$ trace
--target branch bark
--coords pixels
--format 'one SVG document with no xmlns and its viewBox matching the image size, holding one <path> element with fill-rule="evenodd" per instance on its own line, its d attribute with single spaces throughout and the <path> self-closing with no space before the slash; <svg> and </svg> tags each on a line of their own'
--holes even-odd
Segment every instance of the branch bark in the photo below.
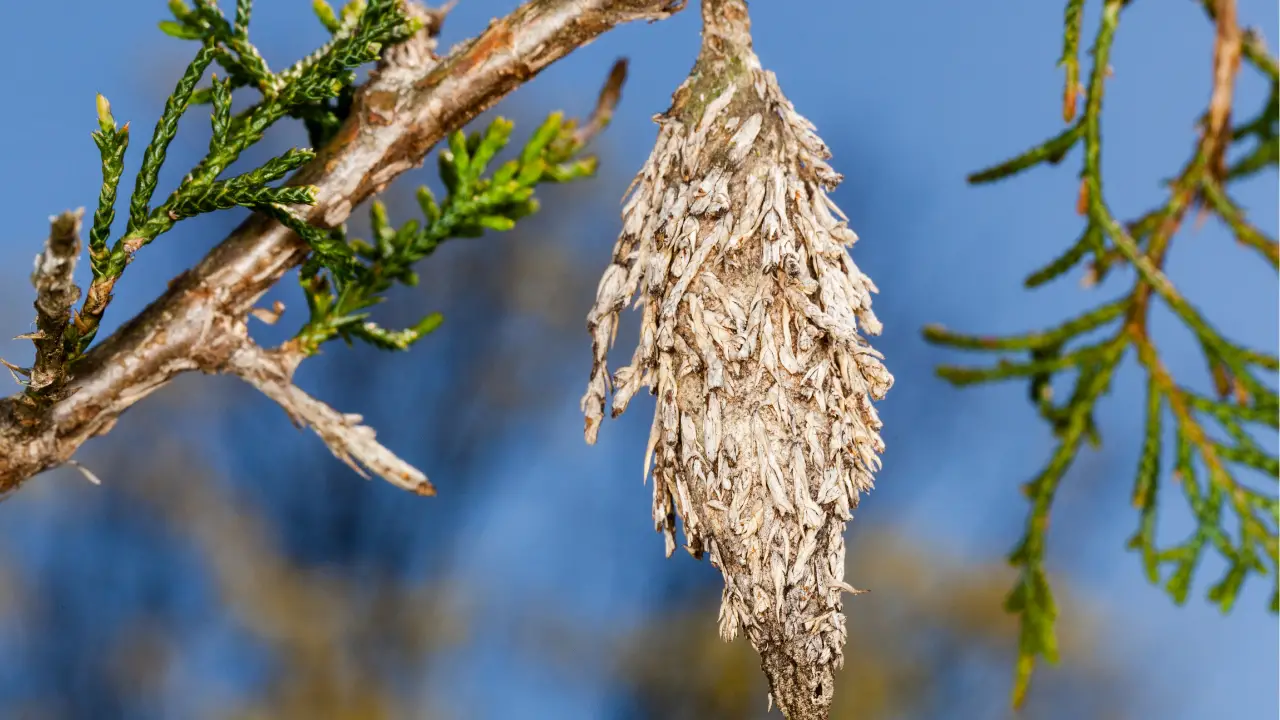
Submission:
<svg viewBox="0 0 1280 720">
<path fill-rule="evenodd" d="M 1217 0 L 1215 21 L 1216 29 L 1213 70 L 1213 87 L 1204 132 L 1210 143 L 1207 160 L 1211 177 L 1219 182 L 1226 177 L 1225 154 L 1231 139 L 1231 116 L 1236 76 L 1240 67 L 1243 34 L 1238 24 L 1235 0 Z"/>
<path fill-rule="evenodd" d="M 35 303 L 37 332 L 29 336 L 36 346 L 36 356 L 31 370 L 28 388 L 30 394 L 37 396 L 54 397 L 62 387 L 65 355 L 64 334 L 70 320 L 72 306 L 79 299 L 80 291 L 74 282 L 73 274 L 81 247 L 80 234 L 83 212 L 82 208 L 75 211 L 67 211 L 51 219 L 50 234 L 43 251 L 36 259 L 32 282 L 38 294 Z"/>
<path fill-rule="evenodd" d="M 343 222 L 356 205 L 382 189 L 401 173 L 420 164 L 436 142 L 489 108 L 548 65 L 614 27 L 630 21 L 663 19 L 683 8 L 684 0 L 531 0 L 440 59 L 404 45 L 389 49 L 382 67 L 359 94 L 350 118 L 336 139 L 290 181 L 318 187 L 316 206 L 295 209 L 313 225 L 333 227 Z M 243 347 L 243 319 L 264 292 L 306 257 L 307 247 L 297 236 L 272 219 L 255 214 L 196 265 L 173 280 L 167 292 L 96 347 L 75 367 L 67 385 L 72 394 L 46 409 L 31 422 L 19 422 L 18 395 L 0 401 L 0 496 L 6 495 L 35 474 L 68 462 L 86 440 L 107 433 L 125 410 L 181 373 L 196 370 L 212 373 L 227 371 Z"/>
<path fill-rule="evenodd" d="M 341 413 L 297 387 L 292 381 L 294 372 L 305 356 L 287 349 L 265 350 L 246 338 L 242 346 L 232 354 L 223 371 L 240 377 L 279 405 L 297 426 L 310 426 L 336 457 L 367 479 L 366 469 L 393 484 L 421 495 L 435 495 L 435 489 L 423 473 L 377 442 L 374 429 L 362 423 L 361 415 Z"/>
</svg>

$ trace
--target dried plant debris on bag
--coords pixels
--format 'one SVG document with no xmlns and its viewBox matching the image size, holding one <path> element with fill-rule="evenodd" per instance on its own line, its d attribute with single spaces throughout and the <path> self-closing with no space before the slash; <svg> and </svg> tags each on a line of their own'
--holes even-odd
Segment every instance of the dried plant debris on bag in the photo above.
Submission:
<svg viewBox="0 0 1280 720">
<path fill-rule="evenodd" d="M 719 630 L 726 641 L 743 631 L 760 653 L 775 698 L 790 718 L 827 710 L 846 635 L 841 593 L 856 591 L 844 581 L 844 527 L 861 493 L 871 489 L 884 447 L 874 400 L 882 399 L 894 380 L 864 336 L 882 329 L 870 306 L 874 285 L 845 251 L 858 239 L 827 194 L 843 179 L 826 162 L 830 152 L 751 51 L 750 41 L 708 33 L 695 71 L 675 94 L 672 110 L 656 118 L 662 129 L 653 152 L 634 182 L 623 212 L 624 226 L 587 321 L 594 345 L 594 366 L 583 402 L 587 442 L 594 442 L 612 388 L 611 414 L 618 417 L 643 385 L 658 397 L 644 465 L 654 476 L 653 516 L 670 556 L 675 547 L 675 516 L 681 516 L 689 553 L 708 556 L 725 577 Z M 618 314 L 633 296 L 644 317 L 632 362 L 609 377 L 606 356 L 616 336 Z"/>
</svg>

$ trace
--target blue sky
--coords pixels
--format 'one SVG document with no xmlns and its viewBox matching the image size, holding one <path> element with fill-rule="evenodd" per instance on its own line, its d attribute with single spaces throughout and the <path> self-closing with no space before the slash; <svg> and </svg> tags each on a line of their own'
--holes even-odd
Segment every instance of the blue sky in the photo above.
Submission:
<svg viewBox="0 0 1280 720">
<path fill-rule="evenodd" d="M 1057 70 L 1062 4 L 988 0 L 976 3 L 793 1 L 752 3 L 757 52 L 799 110 L 820 128 L 846 181 L 836 195 L 861 237 L 854 258 L 882 289 L 876 310 L 888 327 L 878 343 L 898 381 L 883 409 L 889 448 L 884 472 L 855 522 L 895 527 L 976 561 L 1001 557 L 1016 539 L 1024 506 L 1016 487 L 1039 468 L 1053 445 L 1016 385 L 955 391 L 930 374 L 937 361 L 967 359 L 925 346 L 918 329 L 930 321 L 963 330 L 1000 332 L 1047 326 L 1128 282 L 1082 291 L 1078 274 L 1031 294 L 1020 280 L 1075 238 L 1081 223 L 1074 212 L 1078 150 L 1064 162 L 991 187 L 969 188 L 964 175 L 1032 146 L 1060 129 L 1061 72 Z M 1140 434 L 1140 379 L 1130 366 L 1102 406 L 1103 451 L 1083 458 L 1065 484 L 1055 516 L 1050 563 L 1109 618 L 1106 652 L 1137 672 L 1144 716 L 1266 718 L 1276 716 L 1277 624 L 1264 610 L 1268 588 L 1251 581 L 1233 615 L 1224 617 L 1200 598 L 1220 563 L 1207 562 L 1192 600 L 1180 609 L 1142 579 L 1137 558 L 1122 548 L 1136 521 L 1127 501 Z M 164 100 L 154 89 L 176 79 L 190 50 L 153 29 L 164 10 L 161 2 L 14 3 L 0 14 L 0 57 L 11 68 L 7 112 L 0 116 L 0 163 L 9 178 L 0 201 L 7 236 L 0 246 L 0 307 L 19 307 L 30 301 L 25 275 L 52 213 L 95 201 L 98 179 L 92 143 L 94 92 L 109 96 L 119 120 L 133 120 L 138 146 Z M 596 448 L 583 447 L 574 393 L 489 464 L 493 498 L 473 506 L 461 530 L 469 555 L 451 571 L 481 586 L 498 574 L 524 592 L 569 604 L 581 613 L 638 617 L 649 608 L 650 578 L 609 565 L 629 553 L 660 553 L 638 474 L 647 405 L 604 427 Z M 1211 31 L 1197 3 L 1142 0 L 1124 14 L 1112 61 L 1104 124 L 1104 177 L 1110 201 L 1120 215 L 1133 216 L 1159 201 L 1161 180 L 1174 174 L 1188 155 L 1209 88 Z M 627 26 L 580 50 L 516 94 L 525 109 L 586 108 L 615 56 L 631 57 L 631 75 L 608 139 L 604 196 L 619 196 L 657 133 L 649 116 L 663 110 L 697 54 L 697 8 L 662 24 Z M 1277 347 L 1276 276 L 1211 221 L 1178 237 L 1168 270 L 1176 283 L 1228 335 L 1260 347 Z M 445 675 L 432 687 L 493 718 L 536 698 L 547 717 L 593 717 L 603 700 L 598 689 L 544 690 L 548 681 L 526 665 L 506 669 L 512 686 L 499 695 L 468 691 Z M 110 327 L 149 301 L 184 261 L 217 239 L 189 229 L 151 247 L 132 269 L 106 322 Z M 321 39 L 304 0 L 260 0 L 253 32 L 278 65 L 308 51 Z M 558 517 L 539 504 L 554 504 L 567 514 L 588 510 L 618 518 L 618 524 L 580 529 L 589 540 L 575 559 L 556 558 L 566 538 Z M 470 35 L 517 3 L 462 0 L 446 24 L 446 44 Z M 1240 187 L 1237 196 L 1263 230 L 1277 232 L 1276 180 L 1273 174 Z M 1174 373 L 1200 374 L 1202 363 L 1171 319 L 1159 317 L 1160 339 Z M 610 206 L 572 242 L 604 268 L 617 224 Z M 1277 47 L 1275 2 L 1241 1 L 1240 17 Z M 500 638 L 468 655 L 452 672 L 462 674 L 510 663 Z M 1262 102 L 1263 85 L 1246 70 L 1237 107 L 1248 115 Z M 1171 507 L 1161 536 L 1178 537 L 1191 525 Z M 586 499 L 573 489 L 584 481 L 616 486 Z M 0 356 L 23 357 L 19 344 L 0 340 Z M 1099 3 L 1090 2 L 1084 25 L 1089 38 Z M 607 568 L 581 579 L 582 564 Z M 529 556 L 549 558 L 535 573 Z"/>
</svg>

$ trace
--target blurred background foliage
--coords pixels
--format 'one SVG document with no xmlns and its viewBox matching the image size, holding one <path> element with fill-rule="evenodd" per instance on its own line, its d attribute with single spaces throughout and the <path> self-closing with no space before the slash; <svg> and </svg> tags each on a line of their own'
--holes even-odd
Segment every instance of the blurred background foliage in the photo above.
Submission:
<svg viewBox="0 0 1280 720">
<path fill-rule="evenodd" d="M 544 210 L 511 232 L 451 243 L 423 265 L 419 287 L 398 289 L 378 319 L 399 327 L 438 309 L 446 322 L 409 354 L 332 345 L 302 366 L 298 382 L 338 408 L 364 414 L 388 445 L 428 472 L 441 494 L 425 499 L 358 478 L 254 391 L 230 378 L 186 377 L 135 408 L 80 457 L 105 483 L 95 489 L 70 470 L 49 473 L 0 506 L 0 716 L 23 718 L 765 718 L 764 680 L 746 643 L 722 644 L 714 630 L 720 583 L 713 568 L 681 556 L 664 561 L 640 480 L 645 413 L 614 421 L 595 449 L 582 444 L 576 405 L 590 360 L 583 319 L 617 230 L 617 202 L 655 134 L 648 116 L 663 109 L 696 52 L 696 12 L 664 24 L 626 28 L 574 55 L 500 108 L 527 133 L 553 108 L 583 114 L 614 56 L 629 53 L 633 72 L 614 124 L 597 143 L 599 177 L 542 192 Z M 1007 4 L 894 3 L 855 8 L 813 0 L 813 11 L 830 14 L 798 54 L 793 33 L 806 20 L 776 4 L 756 4 L 757 49 L 796 103 L 822 130 L 848 180 L 835 196 L 863 239 L 853 253 L 883 291 L 876 308 L 888 331 L 880 343 L 899 382 L 885 404 L 887 466 L 850 527 L 848 577 L 871 592 L 846 602 L 851 637 L 833 718 L 1004 718 L 1018 629 L 1001 605 L 1015 574 L 1001 560 L 1024 520 L 1017 484 L 1041 463 L 1053 441 L 1018 387 L 973 394 L 950 392 L 931 370 L 945 356 L 918 338 L 926 321 L 1014 330 L 1089 304 L 1076 287 L 1027 297 L 1018 279 L 1072 233 L 1075 179 L 1041 174 L 980 193 L 964 188 L 964 175 L 1008 151 L 1014 136 L 1031 144 L 1060 109 L 1059 9 Z M 1082 456 L 1063 481 L 1047 563 L 1059 596 L 1062 663 L 1038 674 L 1023 715 L 1036 718 L 1275 717 L 1276 625 L 1259 586 L 1229 619 L 1202 602 L 1177 610 L 1122 549 L 1134 523 L 1127 496 L 1141 438 L 1141 373 L 1119 368 L 1114 402 L 1096 418 L 1107 444 Z M 0 151 L 0 165 L 25 176 L 0 196 L 11 229 L 0 251 L 0 316 L 16 335 L 29 321 L 26 269 L 50 214 L 94 197 L 93 92 L 108 94 L 120 121 L 153 118 L 190 50 L 153 30 L 162 6 L 103 9 L 85 1 L 62 23 L 66 50 L 17 84 L 12 96 L 31 103 L 47 85 L 60 87 L 41 124 L 18 112 L 0 120 L 0 132 L 31 137 Z M 1136 3 L 1113 62 L 1124 71 L 1111 89 L 1114 203 L 1143 208 L 1202 108 L 1209 72 L 1200 11 Z M 1228 234 L 1210 222 L 1173 268 L 1237 338 L 1276 346 L 1275 281 L 1235 263 Z M 233 212 L 192 220 L 180 234 L 146 249 L 121 287 L 106 334 L 242 218 Z M 263 53 L 291 59 L 319 43 L 307 3 L 258 3 Z M 53 17 L 32 2 L 0 27 L 4 58 L 18 58 Z M 515 2 L 464 2 L 446 24 L 446 44 L 470 35 Z M 306 318 L 295 282 L 272 293 L 288 307 L 278 326 L 255 328 L 264 342 L 284 340 Z M 1261 226 L 1275 234 L 1275 178 L 1258 178 L 1240 192 Z M 393 218 L 417 213 L 411 189 L 433 177 L 430 163 L 383 197 Z M 271 135 L 246 166 L 304 141 L 300 126 Z M 195 127 L 178 134 L 173 168 L 202 153 L 207 138 Z M 1166 351 L 1172 369 L 1200 367 L 1194 342 L 1173 340 Z M 1277 9 L 1263 2 L 1242 3 L 1241 20 L 1274 30 Z M 911 28 L 917 53 L 889 53 L 901 37 L 885 28 Z M 1177 537 L 1194 523 L 1171 512 L 1166 531 Z M 19 357 L 27 348 L 3 340 L 0 355 Z M 852 70 L 815 77 L 814 65 Z M 1177 326 L 1157 316 L 1157 333 Z"/>
</svg>

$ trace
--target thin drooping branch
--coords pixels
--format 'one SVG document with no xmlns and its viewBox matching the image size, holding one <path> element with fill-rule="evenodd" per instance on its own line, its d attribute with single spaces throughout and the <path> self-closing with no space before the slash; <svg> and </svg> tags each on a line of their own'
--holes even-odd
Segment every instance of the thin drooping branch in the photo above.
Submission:
<svg viewBox="0 0 1280 720">
<path fill-rule="evenodd" d="M 588 119 L 575 133 L 575 141 L 580 144 L 585 145 L 605 127 L 611 120 L 621 95 L 621 89 L 626 80 L 628 64 L 625 59 L 619 59 L 612 67 L 609 75 L 599 94 L 596 105 Z"/>
<path fill-rule="evenodd" d="M 362 476 L 368 478 L 366 470 L 404 489 L 423 495 L 435 495 L 435 489 L 424 474 L 376 441 L 376 431 L 363 423 L 360 415 L 341 413 L 306 393 L 293 383 L 293 373 L 305 356 L 286 349 L 267 351 L 246 338 L 243 345 L 231 355 L 224 370 L 243 379 L 279 405 L 297 425 L 310 427 L 336 456 Z"/>
<path fill-rule="evenodd" d="M 490 107 L 553 62 L 623 22 L 662 19 L 683 8 L 684 0 L 531 0 L 437 62 L 432 56 L 392 47 L 379 71 L 359 93 L 350 117 L 333 142 L 291 179 L 291 183 L 315 185 L 317 204 L 296 210 L 312 225 L 333 227 L 343 222 L 356 205 L 382 189 L 398 175 L 419 164 L 438 141 Z M 73 393 L 44 410 L 33 422 L 19 423 L 16 398 L 0 399 L 0 495 L 10 492 L 31 476 L 66 462 L 87 439 L 108 432 L 122 412 L 181 373 L 191 371 L 222 372 L 244 343 L 236 330 L 262 294 L 307 256 L 307 246 L 293 233 L 271 218 L 253 215 L 195 266 L 175 279 L 164 294 L 90 352 L 75 367 L 67 385 Z"/>
</svg>

